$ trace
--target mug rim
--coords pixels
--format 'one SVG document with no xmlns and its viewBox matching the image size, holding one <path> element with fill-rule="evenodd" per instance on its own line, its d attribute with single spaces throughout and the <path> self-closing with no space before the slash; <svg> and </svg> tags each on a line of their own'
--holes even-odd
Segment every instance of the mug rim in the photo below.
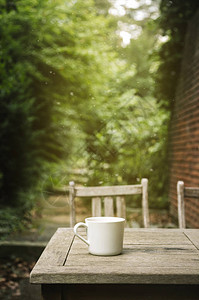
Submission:
<svg viewBox="0 0 199 300">
<path fill-rule="evenodd" d="M 85 219 L 86 222 L 101 223 L 112 223 L 125 222 L 125 219 L 120 217 L 89 217 Z"/>
</svg>

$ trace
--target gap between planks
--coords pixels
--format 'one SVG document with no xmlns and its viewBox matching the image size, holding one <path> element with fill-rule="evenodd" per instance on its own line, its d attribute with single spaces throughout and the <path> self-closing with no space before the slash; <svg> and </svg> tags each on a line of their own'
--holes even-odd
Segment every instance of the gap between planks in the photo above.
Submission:
<svg viewBox="0 0 199 300">
<path fill-rule="evenodd" d="M 198 250 L 199 250 L 199 246 L 195 244 L 189 236 L 184 232 L 183 231 L 184 234 L 194 247 Z"/>
<path fill-rule="evenodd" d="M 64 266 L 66 262 L 72 247 L 75 237 L 75 234 L 73 237 L 70 245 L 67 253 L 64 261 L 62 265 L 63 266 Z"/>
</svg>

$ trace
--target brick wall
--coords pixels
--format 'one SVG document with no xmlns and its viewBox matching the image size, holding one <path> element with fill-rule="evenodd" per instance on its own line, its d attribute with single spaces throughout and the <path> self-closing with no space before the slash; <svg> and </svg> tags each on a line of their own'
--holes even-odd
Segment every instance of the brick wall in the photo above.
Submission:
<svg viewBox="0 0 199 300">
<path fill-rule="evenodd" d="M 190 22 L 187 32 L 184 52 L 181 70 L 181 74 L 179 78 L 176 94 L 173 116 L 172 117 L 170 133 L 170 152 L 169 156 L 170 166 L 170 184 L 169 193 L 171 213 L 173 216 L 177 217 L 177 196 L 176 185 L 178 180 L 184 181 L 186 187 L 187 186 L 199 187 L 199 9 Z M 188 227 L 199 228 L 199 199 L 185 199 L 186 221 Z"/>
</svg>

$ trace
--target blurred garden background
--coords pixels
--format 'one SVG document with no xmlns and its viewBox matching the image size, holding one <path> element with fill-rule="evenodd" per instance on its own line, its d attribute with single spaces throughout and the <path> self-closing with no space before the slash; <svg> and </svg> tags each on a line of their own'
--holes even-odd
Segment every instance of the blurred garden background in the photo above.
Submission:
<svg viewBox="0 0 199 300">
<path fill-rule="evenodd" d="M 152 226 L 176 226 L 175 221 L 170 219 L 168 192 L 169 168 L 168 156 L 169 142 L 169 129 L 177 81 L 179 74 L 186 28 L 198 5 L 197 1 L 159 0 L 34 0 L 0 0 L 0 231 L 1 241 L 25 239 L 47 240 L 57 226 L 69 226 L 69 208 L 67 188 L 69 181 L 74 180 L 76 184 L 84 186 L 98 185 L 137 184 L 144 177 L 149 179 L 149 206 L 152 213 Z M 139 227 L 139 218 L 140 200 L 135 198 L 127 203 L 132 224 Z M 88 202 L 83 203 L 79 201 L 77 205 L 78 221 L 90 214 Z M 66 191 L 58 196 L 55 191 L 61 189 Z M 135 216 L 137 222 L 133 224 Z"/>
</svg>

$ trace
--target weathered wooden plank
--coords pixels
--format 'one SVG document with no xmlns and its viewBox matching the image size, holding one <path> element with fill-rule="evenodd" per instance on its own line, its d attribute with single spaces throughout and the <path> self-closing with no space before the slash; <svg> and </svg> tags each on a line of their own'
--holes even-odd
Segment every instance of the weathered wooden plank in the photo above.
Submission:
<svg viewBox="0 0 199 300">
<path fill-rule="evenodd" d="M 84 267 L 72 266 L 48 267 L 44 273 L 43 269 L 39 270 L 39 269 L 36 270 L 34 276 L 34 283 L 40 284 L 43 283 L 53 284 L 60 283 L 60 284 L 65 283 L 70 284 L 68 283 L 76 284 L 83 283 L 87 284 L 98 283 L 106 283 L 123 284 L 121 283 L 132 284 L 136 283 L 141 284 L 141 283 L 160 284 L 199 284 L 199 270 L 198 266 L 193 266 L 189 267 L 185 266 L 174 267 L 170 266 L 155 266 L 153 265 L 148 267 L 138 266 L 133 266 L 133 268 L 130 263 L 125 266 L 127 267 L 121 269 L 121 265 L 110 266 L 107 263 L 103 268 L 97 269 L 95 266 L 90 264 Z"/>
<path fill-rule="evenodd" d="M 121 217 L 126 219 L 126 207 L 125 198 L 121 196 L 117 196 L 116 199 L 116 213 L 117 217 Z"/>
<path fill-rule="evenodd" d="M 185 197 L 188 197 L 199 198 L 199 186 L 198 188 L 194 187 L 196 188 L 192 187 L 185 187 L 184 192 Z"/>
<path fill-rule="evenodd" d="M 184 182 L 182 181 L 178 181 L 177 184 L 177 192 L 178 208 L 178 218 L 179 228 L 185 228 L 186 226 L 185 218 L 184 201 Z"/>
<path fill-rule="evenodd" d="M 170 245 L 176 247 L 176 245 L 181 245 L 192 246 L 192 242 L 191 241 L 186 235 L 183 231 L 179 230 L 172 229 L 171 231 L 169 230 L 161 230 L 160 228 L 160 232 L 156 230 L 151 229 L 147 231 L 139 229 L 139 230 L 134 229 L 130 228 L 125 228 L 124 237 L 124 245 L 127 245 L 128 247 L 133 246 L 144 246 L 144 245 L 148 246 L 152 245 L 155 247 L 159 247 L 159 245 Z M 76 243 L 82 244 L 86 246 L 83 242 L 76 237 L 75 238 L 73 243 L 73 247 Z M 185 233 L 194 231 L 196 230 L 187 229 L 186 228 Z M 86 233 L 82 231 L 81 234 L 82 236 L 86 237 Z M 133 230 L 128 230 L 131 229 Z"/>
<path fill-rule="evenodd" d="M 182 246 L 185 247 L 193 247 L 193 245 L 190 239 L 184 235 L 184 238 L 178 235 L 175 237 L 176 236 L 170 237 L 166 235 L 162 240 L 159 236 L 154 237 L 149 235 L 149 237 L 147 237 L 141 233 L 139 238 L 139 234 L 134 235 L 134 240 L 131 235 L 125 232 L 124 237 L 124 243 L 122 243 L 128 247 L 148 247 L 152 246 L 157 248 L 162 246 L 163 245 L 167 245 L 170 247 L 176 247 L 176 245 Z M 74 245 L 78 243 L 79 248 L 81 244 L 86 247 L 88 246 L 80 240 L 76 237 L 75 236 L 74 241 L 72 247 L 74 247 Z M 87 237 L 85 233 L 84 235 L 82 231 L 81 234 L 83 237 Z"/>
<path fill-rule="evenodd" d="M 73 230 L 64 230 L 58 229 L 49 242 L 46 247 L 45 250 L 40 257 L 36 265 L 37 266 L 42 266 L 45 268 L 46 265 L 52 265 L 56 266 L 63 265 L 74 238 L 74 235 Z"/>
<path fill-rule="evenodd" d="M 104 215 L 108 217 L 113 217 L 114 215 L 114 207 L 113 198 L 111 197 L 105 197 L 104 200 Z"/>
<path fill-rule="evenodd" d="M 195 247 L 199 250 L 199 230 L 189 229 L 188 229 L 184 231 L 186 232 L 185 233 L 186 235 L 190 240 Z"/>
<path fill-rule="evenodd" d="M 163 230 L 159 232 L 157 231 L 150 231 L 152 230 L 146 231 L 135 231 L 131 233 L 129 230 L 129 232 L 125 230 L 124 239 L 124 244 L 143 244 L 148 245 L 146 244 L 158 245 L 162 245 L 160 244 L 167 245 L 188 245 L 191 243 L 182 232 L 177 231 L 171 232 L 173 231 L 167 232 L 167 230 Z"/>
<path fill-rule="evenodd" d="M 156 232 L 161 234 L 168 233 L 173 233 L 175 232 L 182 233 L 188 229 L 171 228 L 163 228 L 151 227 L 149 228 L 125 228 L 125 233 L 143 232 L 152 232 L 150 233 Z M 194 228 L 193 230 L 195 230 Z"/>
<path fill-rule="evenodd" d="M 198 250 L 193 247 L 187 249 L 182 246 L 170 247 L 167 245 L 163 245 L 160 247 L 130 247 L 124 247 L 121 255 L 115 256 L 96 256 L 88 254 L 88 249 L 83 248 L 77 249 L 77 247 L 72 250 L 69 255 L 65 264 L 67 266 L 78 266 L 87 267 L 88 264 L 92 263 L 98 269 L 103 268 L 107 263 L 110 267 L 118 265 L 121 269 L 125 268 L 131 265 L 132 268 L 136 266 L 143 266 L 143 268 L 151 266 L 158 266 L 167 267 L 169 263 L 169 265 L 177 267 L 186 267 L 199 267 L 199 255 Z"/>
<path fill-rule="evenodd" d="M 78 255 L 79 254 L 73 255 L 67 260 L 66 267 L 72 268 L 71 267 L 82 269 L 88 270 L 88 265 L 92 264 L 91 268 L 97 268 L 97 271 L 103 270 L 106 265 L 113 269 L 120 266 L 121 270 L 125 271 L 126 268 L 142 267 L 143 269 L 156 267 L 163 268 L 168 267 L 168 264 L 176 268 L 182 267 L 187 268 L 197 268 L 199 272 L 199 268 L 199 254 L 192 254 L 190 259 L 190 253 L 186 254 L 181 254 L 181 255 L 170 253 L 165 254 L 161 253 L 154 253 L 150 252 L 146 253 L 142 252 L 141 254 L 136 253 L 136 255 L 131 255 L 128 251 L 124 251 L 121 255 L 116 258 L 115 256 L 105 257 L 96 258 L 93 254 L 91 257 L 89 253 Z M 132 262 L 129 267 L 129 261 Z M 78 275 L 77 269 L 76 270 Z"/>
<path fill-rule="evenodd" d="M 99 197 L 96 197 L 92 198 L 92 216 L 95 217 L 100 217 L 101 215 L 101 198 Z"/>
<path fill-rule="evenodd" d="M 145 244 L 141 244 L 136 245 L 132 244 L 124 244 L 124 248 L 122 254 L 117 256 L 93 256 L 88 253 L 88 247 L 85 247 L 79 240 L 75 238 L 71 250 L 65 263 L 66 266 L 76 266 L 76 265 L 84 267 L 91 263 L 93 265 L 97 267 L 97 269 L 102 268 L 107 264 L 111 267 L 115 265 L 120 265 L 121 269 L 127 267 L 131 261 L 131 267 L 137 266 L 141 266 L 146 267 L 155 265 L 164 267 L 169 265 L 178 267 L 181 266 L 187 266 L 191 267 L 195 266 L 197 258 L 198 260 L 198 269 L 199 267 L 199 251 L 194 247 L 192 243 L 185 245 L 172 245 L 168 244 L 164 245 Z"/>
<path fill-rule="evenodd" d="M 54 254 L 50 255 L 44 253 L 44 259 L 40 261 L 33 270 L 31 281 L 33 283 L 68 283 L 78 284 L 81 283 L 112 283 L 139 284 L 143 283 L 160 284 L 199 284 L 199 252 L 196 246 L 199 241 L 199 230 L 162 229 L 158 230 L 148 229 L 139 230 L 125 229 L 125 236 L 127 243 L 124 243 L 124 249 L 122 254 L 117 256 L 102 257 L 88 254 L 88 247 L 81 242 L 76 237 L 71 247 L 66 252 L 66 256 L 65 265 L 60 264 L 60 260 L 58 259 L 59 266 L 51 257 L 58 257 Z M 68 233 L 72 234 L 72 230 L 60 229 L 60 233 Z M 58 238 L 55 238 L 53 248 Z M 65 247 L 65 240 L 61 247 Z M 63 236 L 58 237 L 63 240 Z M 57 245 L 58 250 L 60 245 Z"/>
<path fill-rule="evenodd" d="M 74 234 L 72 229 L 65 230 L 60 228 L 59 228 L 53 236 L 47 245 L 45 249 L 41 255 L 34 268 L 30 275 L 30 282 L 34 281 L 34 273 L 37 268 L 42 269 L 43 267 L 44 274 L 46 269 L 49 266 L 62 266 L 64 263 L 67 256 L 73 240 L 74 238 Z"/>
<path fill-rule="evenodd" d="M 75 189 L 77 198 L 78 197 L 88 197 L 107 196 L 112 196 L 116 195 L 117 196 L 122 195 L 141 194 L 142 192 L 142 185 L 124 185 L 120 186 L 113 186 L 93 187 L 76 187 Z"/>
<path fill-rule="evenodd" d="M 149 244 L 143 245 L 144 244 L 134 245 L 128 244 L 130 245 L 124 245 L 122 255 L 118 256 L 108 257 L 108 260 L 112 260 L 111 259 L 119 261 L 121 259 L 119 258 L 124 259 L 128 256 L 132 255 L 134 256 L 142 254 L 142 253 L 147 254 L 155 254 L 153 255 L 166 254 L 171 255 L 175 254 L 179 255 L 190 254 L 197 254 L 198 250 L 191 244 L 185 245 L 161 245 L 163 244 L 157 245 L 153 245 L 153 246 Z M 74 255 L 87 255 L 88 253 L 88 246 L 84 244 L 80 241 L 75 241 L 73 244 L 70 254 L 69 258 L 70 258 Z M 67 265 L 67 260 L 66 263 Z"/>
</svg>

